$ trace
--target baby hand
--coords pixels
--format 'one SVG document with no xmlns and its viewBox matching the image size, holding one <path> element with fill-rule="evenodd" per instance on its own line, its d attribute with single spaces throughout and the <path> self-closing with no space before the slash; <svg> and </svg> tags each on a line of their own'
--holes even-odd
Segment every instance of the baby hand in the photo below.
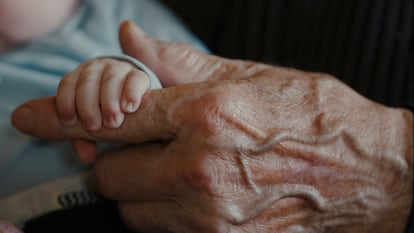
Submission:
<svg viewBox="0 0 414 233">
<path fill-rule="evenodd" d="M 56 98 L 57 110 L 63 125 L 67 126 L 71 126 L 77 123 L 79 118 L 86 129 L 93 131 L 100 129 L 102 125 L 107 128 L 118 128 L 124 122 L 125 114 L 134 112 L 138 109 L 142 96 L 149 87 L 149 78 L 145 73 L 128 62 L 109 58 L 98 58 L 82 63 L 79 67 L 65 75 L 60 82 Z"/>
</svg>

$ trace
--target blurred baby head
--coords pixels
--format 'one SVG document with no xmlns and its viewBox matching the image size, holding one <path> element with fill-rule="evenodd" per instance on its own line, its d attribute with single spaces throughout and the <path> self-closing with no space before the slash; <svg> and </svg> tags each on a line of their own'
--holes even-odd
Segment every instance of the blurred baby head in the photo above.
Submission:
<svg viewBox="0 0 414 233">
<path fill-rule="evenodd" d="M 49 32 L 55 30 L 69 17 L 76 6 L 77 0 L 0 0 L 0 49 L 8 45 L 23 43 L 31 41 L 40 38 Z"/>
</svg>

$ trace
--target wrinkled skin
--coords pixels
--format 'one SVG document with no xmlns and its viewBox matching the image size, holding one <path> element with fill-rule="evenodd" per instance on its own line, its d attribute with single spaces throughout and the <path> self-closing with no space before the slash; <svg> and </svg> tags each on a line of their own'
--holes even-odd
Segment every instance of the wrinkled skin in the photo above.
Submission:
<svg viewBox="0 0 414 233">
<path fill-rule="evenodd" d="M 106 152 L 97 158 L 94 169 L 99 190 L 105 197 L 119 201 L 121 216 L 132 229 L 144 232 L 282 232 L 378 233 L 402 232 L 407 222 L 412 195 L 413 137 L 412 114 L 405 110 L 388 108 L 365 99 L 340 82 L 326 74 L 306 72 L 243 61 L 229 60 L 204 54 L 185 46 L 158 42 L 146 36 L 129 22 L 125 22 L 120 28 L 120 41 L 125 52 L 141 60 L 151 68 L 168 88 L 148 92 L 144 96 L 139 111 L 127 116 L 123 125 L 118 129 L 104 129 L 94 132 L 85 131 L 81 124 L 71 127 L 62 127 L 57 116 L 54 97 L 31 101 L 18 108 L 13 114 L 13 124 L 27 134 L 50 139 L 72 139 L 79 153 L 93 150 L 93 141 L 119 141 L 130 144 L 125 148 Z"/>
</svg>

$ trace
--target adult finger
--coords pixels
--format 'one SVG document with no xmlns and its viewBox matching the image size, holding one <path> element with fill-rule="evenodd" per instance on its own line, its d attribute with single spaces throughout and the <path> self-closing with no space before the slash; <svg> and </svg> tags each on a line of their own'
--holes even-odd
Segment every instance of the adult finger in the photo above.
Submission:
<svg viewBox="0 0 414 233">
<path fill-rule="evenodd" d="M 197 204 L 201 205 L 205 203 L 192 204 L 189 202 L 179 202 L 171 200 L 166 201 L 144 202 L 120 202 L 119 207 L 121 216 L 125 223 L 133 230 L 139 232 L 181 232 L 185 233 L 194 232 L 202 233 L 213 232 L 229 232 L 229 223 L 227 223 L 225 219 L 218 218 L 214 215 L 209 215 L 204 211 L 207 209 L 199 209 Z"/>
<path fill-rule="evenodd" d="M 96 158 L 97 154 L 97 150 L 96 143 L 92 141 L 77 139 L 73 139 L 75 140 L 71 140 L 71 143 L 73 148 L 78 155 L 80 160 L 84 163 L 88 164 L 94 162 Z"/>
<path fill-rule="evenodd" d="M 173 122 L 176 120 L 171 118 L 173 109 L 169 108 L 175 100 L 174 98 L 179 98 L 171 90 L 165 89 L 159 90 L 149 91 L 143 95 L 140 107 L 135 113 L 127 115 L 123 124 L 118 129 L 109 129 L 102 127 L 96 131 L 89 131 L 85 129 L 79 121 L 73 126 L 69 127 L 63 126 L 60 121 L 57 112 L 55 97 L 49 97 L 32 100 L 23 104 L 15 109 L 11 119 L 13 126 L 24 133 L 33 136 L 50 140 L 77 139 L 85 139 L 95 141 L 121 141 L 127 143 L 138 143 L 150 141 L 167 140 L 171 139 L 175 135 L 178 126 Z"/>
<path fill-rule="evenodd" d="M 174 166 L 175 155 L 167 155 L 163 144 L 151 143 L 131 146 L 127 148 L 117 148 L 112 151 L 108 151 L 101 154 L 99 158 L 94 165 L 94 174 L 98 191 L 104 196 L 109 199 L 128 201 L 162 201 L 169 200 L 173 194 L 172 193 L 183 187 L 179 183 L 175 182 L 179 180 L 180 175 L 177 171 L 179 166 Z"/>
<path fill-rule="evenodd" d="M 181 229 L 181 231 L 172 231 L 174 227 L 172 226 L 177 226 L 176 217 L 176 213 L 171 210 L 175 209 L 170 203 L 169 201 L 155 201 L 153 202 L 133 202 L 121 203 L 119 206 L 120 213 L 122 218 L 127 226 L 133 230 L 139 232 L 161 232 L 159 233 L 168 232 L 186 232 Z M 176 230 L 179 227 L 175 227 Z"/>
<path fill-rule="evenodd" d="M 220 80 L 246 77 L 250 73 L 257 72 L 263 69 L 263 66 L 255 63 L 243 61 L 235 61 L 218 57 L 204 53 L 190 46 L 182 44 L 158 41 L 145 34 L 140 28 L 130 21 L 125 21 L 120 25 L 119 34 L 119 38 L 121 46 L 124 52 L 130 56 L 134 57 L 146 64 L 157 75 L 164 86 L 171 86 L 179 84 L 204 81 L 209 80 Z"/>
</svg>

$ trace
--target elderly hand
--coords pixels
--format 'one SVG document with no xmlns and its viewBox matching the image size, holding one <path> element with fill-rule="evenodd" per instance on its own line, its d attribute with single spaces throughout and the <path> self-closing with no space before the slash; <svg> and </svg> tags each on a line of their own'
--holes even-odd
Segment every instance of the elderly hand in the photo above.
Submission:
<svg viewBox="0 0 414 233">
<path fill-rule="evenodd" d="M 270 66 L 252 62 L 229 60 L 201 53 L 183 45 L 158 42 L 145 35 L 130 22 L 121 25 L 120 35 L 121 45 L 126 53 L 137 58 L 150 67 L 168 88 L 148 92 L 144 95 L 140 109 L 134 114 L 127 115 L 125 122 L 119 129 L 102 129 L 93 132 L 85 130 L 80 123 L 70 128 L 59 124 L 54 97 L 31 101 L 21 106 L 13 114 L 13 124 L 27 134 L 50 139 L 78 139 L 94 141 L 114 141 L 130 143 L 130 146 L 117 151 L 109 151 L 98 157 L 94 169 L 99 189 L 108 198 L 119 201 L 120 211 L 126 223 L 133 229 L 144 232 L 341 232 L 376 233 L 403 232 L 408 217 L 412 196 L 413 126 L 412 113 L 399 109 L 392 109 L 369 101 L 328 75 Z M 92 148 L 82 140 L 84 145 L 77 148 Z"/>
</svg>

